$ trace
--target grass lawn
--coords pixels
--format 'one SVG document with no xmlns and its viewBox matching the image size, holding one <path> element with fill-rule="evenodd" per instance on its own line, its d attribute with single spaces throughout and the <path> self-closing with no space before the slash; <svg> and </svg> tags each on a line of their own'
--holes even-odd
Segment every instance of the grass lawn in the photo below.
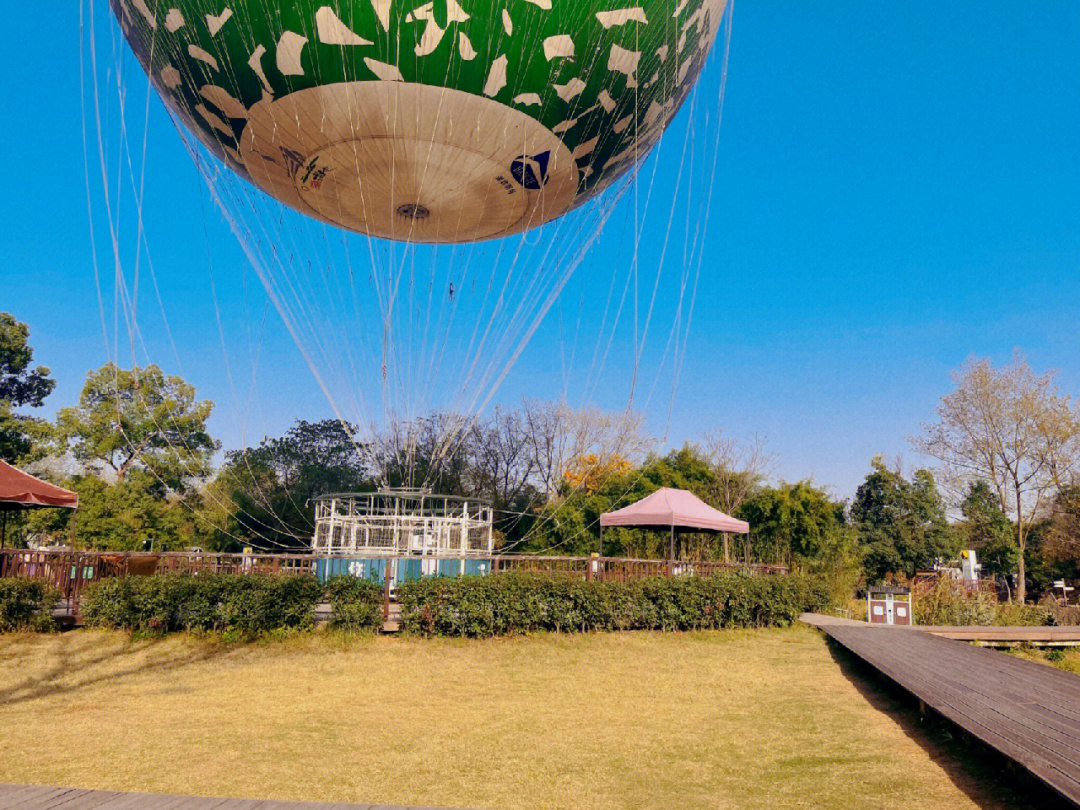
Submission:
<svg viewBox="0 0 1080 810">
<path fill-rule="evenodd" d="M 832 652 L 815 630 L 796 629 L 678 634 L 551 635 L 482 641 L 306 636 L 281 642 L 235 645 L 189 637 L 131 641 L 125 634 L 92 631 L 0 637 L 0 782 L 51 784 L 91 788 L 265 798 L 427 804 L 462 807 L 637 808 L 761 808 L 1007 807 L 1011 800 L 973 753 L 955 756 L 946 736 L 921 728 L 917 718 Z"/>
</svg>

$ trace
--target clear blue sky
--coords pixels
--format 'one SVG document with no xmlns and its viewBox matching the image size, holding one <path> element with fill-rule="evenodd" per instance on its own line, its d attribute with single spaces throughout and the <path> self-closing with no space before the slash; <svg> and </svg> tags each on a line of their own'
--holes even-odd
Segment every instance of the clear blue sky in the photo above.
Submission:
<svg viewBox="0 0 1080 810">
<path fill-rule="evenodd" d="M 1080 395 L 1080 4 L 1056 0 L 1033 4 L 941 3 L 758 3 L 736 0 L 720 152 L 694 319 L 671 418 L 666 411 L 672 370 L 643 364 L 644 384 L 660 381 L 645 407 L 652 429 L 675 443 L 716 426 L 735 436 L 765 435 L 782 479 L 812 478 L 844 497 L 851 495 L 876 452 L 917 462 L 906 441 L 950 387 L 949 372 L 973 353 L 1003 362 L 1019 347 L 1037 370 L 1059 368 L 1062 389 Z M 59 383 L 48 411 L 74 401 L 86 371 L 109 358 L 97 297 L 84 176 L 80 76 L 79 4 L 69 2 L 45 15 L 31 4 L 16 4 L 0 34 L 4 110 L 0 149 L 9 159 L 0 204 L 0 307 L 30 324 L 37 360 L 51 367 Z M 146 234 L 172 340 L 144 269 L 139 317 L 147 347 L 139 355 L 183 375 L 218 404 L 211 427 L 231 447 L 284 429 L 294 417 L 318 418 L 331 413 L 325 398 L 212 205 L 168 120 L 156 105 L 151 108 Z M 574 324 L 597 317 L 588 301 L 608 290 L 612 257 L 633 222 L 630 194 L 499 392 L 502 400 L 583 392 L 574 374 L 558 370 L 574 344 Z M 616 350 L 590 398 L 607 408 L 625 406 L 628 352 Z M 678 171 L 686 109 L 656 166 L 659 190 Z M 102 290 L 113 289 L 100 190 L 93 186 Z M 668 216 L 664 211 L 643 228 L 642 264 L 652 260 Z M 716 96 L 720 61 L 715 57 L 701 87 L 705 101 Z M 697 218 L 697 199 L 676 202 L 678 228 Z M 95 3 L 100 44 L 111 41 L 106 2 Z M 137 99 L 146 89 L 126 59 L 125 82 Z M 665 337 L 673 315 L 669 299 L 655 314 Z M 106 333 L 113 334 L 112 301 L 105 301 Z M 705 141 L 695 141 L 699 166 Z"/>
</svg>

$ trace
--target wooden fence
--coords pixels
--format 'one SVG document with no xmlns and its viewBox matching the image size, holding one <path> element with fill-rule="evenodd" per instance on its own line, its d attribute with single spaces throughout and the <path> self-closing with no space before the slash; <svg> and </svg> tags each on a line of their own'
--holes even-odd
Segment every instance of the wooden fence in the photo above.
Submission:
<svg viewBox="0 0 1080 810">
<path fill-rule="evenodd" d="M 607 557 L 571 557 L 512 555 L 486 555 L 394 556 L 286 554 L 245 554 L 166 552 L 44 551 L 0 549 L 0 578 L 19 577 L 48 581 L 62 593 L 65 612 L 76 616 L 83 589 L 91 582 L 115 576 L 194 573 L 273 574 L 317 574 L 321 563 L 334 559 L 382 562 L 384 595 L 387 611 L 395 585 L 390 574 L 392 560 L 458 561 L 466 559 L 474 571 L 477 563 L 492 573 L 521 572 L 559 574 L 586 580 L 629 582 L 656 576 L 706 576 L 723 571 L 745 571 L 752 574 L 786 573 L 786 567 L 776 565 L 634 559 Z"/>
</svg>

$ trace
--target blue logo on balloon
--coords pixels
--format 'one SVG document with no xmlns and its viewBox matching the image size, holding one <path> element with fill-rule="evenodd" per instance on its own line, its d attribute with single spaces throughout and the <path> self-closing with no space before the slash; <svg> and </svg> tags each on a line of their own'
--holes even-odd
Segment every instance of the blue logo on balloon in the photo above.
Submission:
<svg viewBox="0 0 1080 810">
<path fill-rule="evenodd" d="M 548 182 L 548 166 L 550 158 L 550 152 L 546 151 L 535 155 L 525 155 L 511 163 L 510 172 L 514 179 L 524 188 L 530 190 L 538 190 Z"/>
</svg>

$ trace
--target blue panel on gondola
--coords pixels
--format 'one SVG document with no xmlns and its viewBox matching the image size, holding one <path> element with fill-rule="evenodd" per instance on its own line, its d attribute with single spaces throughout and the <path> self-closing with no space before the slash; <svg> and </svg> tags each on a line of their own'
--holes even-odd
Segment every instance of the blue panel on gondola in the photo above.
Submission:
<svg viewBox="0 0 1080 810">
<path fill-rule="evenodd" d="M 392 565 L 392 579 L 395 585 L 408 581 L 433 576 L 445 576 L 449 577 L 485 575 L 490 572 L 490 562 L 486 560 L 437 559 L 420 557 L 391 560 L 359 557 L 316 558 L 314 568 L 320 583 L 337 576 L 351 576 L 384 583 L 386 574 L 386 565 Z"/>
<path fill-rule="evenodd" d="M 333 557 L 335 558 L 320 558 L 315 561 L 315 573 L 321 583 L 329 579 L 338 576 L 350 576 L 380 582 L 384 581 L 386 561 L 381 559 Z"/>
</svg>

